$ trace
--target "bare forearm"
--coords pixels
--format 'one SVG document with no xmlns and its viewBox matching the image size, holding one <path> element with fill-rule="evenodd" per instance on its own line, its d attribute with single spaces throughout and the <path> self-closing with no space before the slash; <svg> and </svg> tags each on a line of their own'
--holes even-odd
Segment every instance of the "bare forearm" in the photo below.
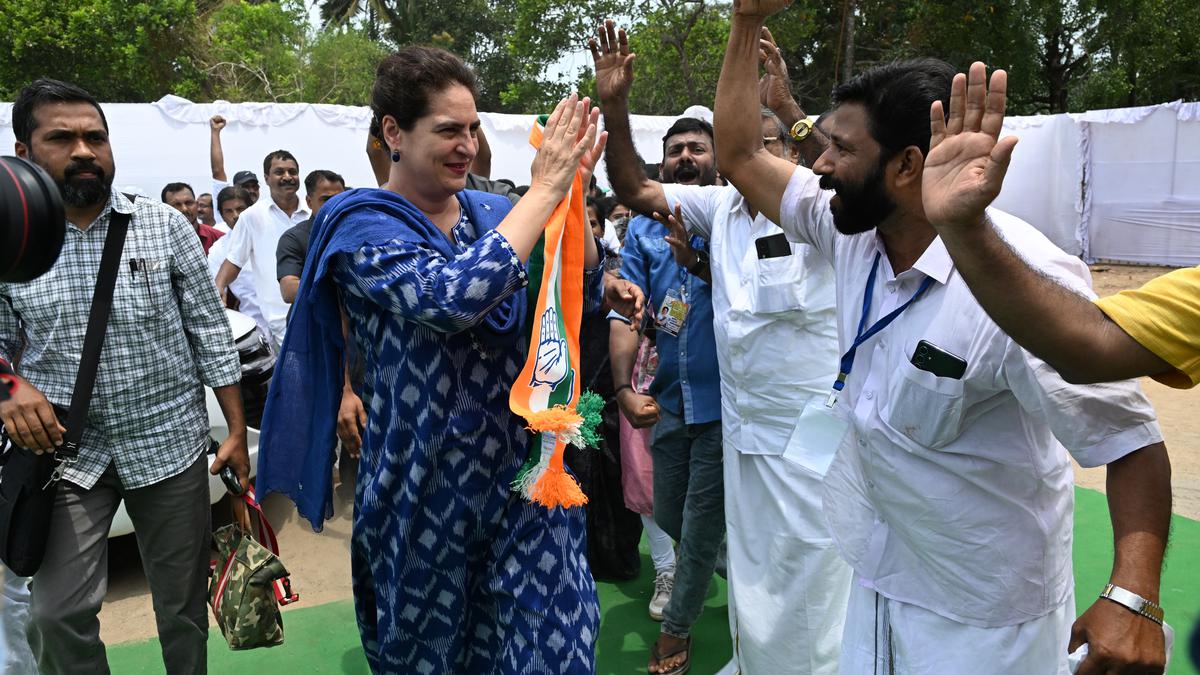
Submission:
<svg viewBox="0 0 1200 675">
<path fill-rule="evenodd" d="M 490 178 L 492 167 L 492 152 L 482 127 L 477 130 L 477 152 L 472 164 L 471 171 L 477 175 L 486 178 Z"/>
<path fill-rule="evenodd" d="M 631 384 L 633 370 L 636 359 L 639 337 L 639 333 L 629 329 L 627 325 L 618 320 L 610 320 L 609 354 L 614 388 Z"/>
<path fill-rule="evenodd" d="M 300 283 L 299 277 L 293 275 L 289 275 L 282 278 L 279 282 L 281 294 L 284 301 L 290 304 L 294 302 L 297 294 Z"/>
<path fill-rule="evenodd" d="M 732 16 L 730 36 L 717 89 L 716 107 L 714 115 L 715 144 L 720 172 L 735 186 L 752 207 L 774 222 L 778 222 L 780 203 L 789 181 L 796 168 L 791 161 L 774 156 L 765 150 L 761 134 L 761 119 L 756 105 L 745 105 L 749 101 L 757 101 L 759 34 L 764 22 L 762 17 L 746 16 L 736 13 Z"/>
<path fill-rule="evenodd" d="M 1171 466 L 1165 445 L 1160 442 L 1145 447 L 1108 465 L 1107 490 L 1116 553 L 1110 582 L 1158 603 L 1162 563 L 1169 535 L 1171 507 Z"/>
<path fill-rule="evenodd" d="M 247 432 L 240 383 L 216 388 L 213 391 L 227 424 L 230 436 L 245 436 Z"/>
<path fill-rule="evenodd" d="M 731 19 L 731 31 L 717 89 L 713 123 L 716 130 L 715 145 L 722 174 L 728 177 L 742 167 L 756 151 L 762 149 L 758 108 L 745 102 L 757 100 L 759 36 L 766 19 L 734 13 Z"/>
<path fill-rule="evenodd" d="M 642 159 L 637 153 L 633 141 L 629 118 L 628 103 L 626 99 L 607 99 L 600 101 L 606 130 L 609 134 L 606 149 L 606 163 L 609 180 L 618 199 L 621 203 L 640 213 L 665 212 L 668 208 L 661 185 L 645 176 Z"/>
<path fill-rule="evenodd" d="M 240 274 L 241 268 L 226 259 L 221 265 L 215 278 L 215 283 L 219 292 L 223 295 L 228 287 Z"/>
<path fill-rule="evenodd" d="M 527 260 L 543 231 L 546 223 L 561 198 L 548 189 L 535 186 L 531 188 L 521 200 L 513 208 L 498 227 L 497 231 L 505 237 L 523 263 Z"/>
<path fill-rule="evenodd" d="M 213 179 L 224 182 L 228 180 L 224 165 L 223 149 L 221 139 L 220 131 L 212 131 L 210 135 L 210 162 L 212 175 Z"/>
<path fill-rule="evenodd" d="M 1033 269 L 1003 240 L 990 222 L 980 227 L 943 229 L 941 236 L 959 271 L 981 305 L 993 320 L 1020 345 L 1056 369 L 1069 381 L 1079 383 L 1110 381 L 1163 372 L 1171 368 L 1139 344 L 1108 318 L 1092 301 Z"/>
</svg>

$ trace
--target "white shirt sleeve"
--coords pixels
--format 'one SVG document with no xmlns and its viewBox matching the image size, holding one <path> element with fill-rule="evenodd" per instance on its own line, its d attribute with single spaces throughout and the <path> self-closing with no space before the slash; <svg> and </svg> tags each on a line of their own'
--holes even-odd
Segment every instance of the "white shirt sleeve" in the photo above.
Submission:
<svg viewBox="0 0 1200 675">
<path fill-rule="evenodd" d="M 1094 467 L 1110 463 L 1143 447 L 1163 440 L 1162 433 L 1151 405 L 1135 380 L 1089 385 L 1075 385 L 1068 383 L 1049 365 L 1024 350 L 1010 340 L 1003 362 L 1003 375 L 1021 407 L 1047 424 L 1055 436 L 1083 467 Z"/>
<path fill-rule="evenodd" d="M 245 268 L 252 258 L 254 249 L 253 244 L 257 223 L 251 213 L 247 211 L 239 218 L 238 223 L 226 237 L 230 239 L 226 255 L 226 259 L 241 268 Z"/>
<path fill-rule="evenodd" d="M 780 207 L 780 220 L 778 224 L 792 242 L 811 244 L 827 261 L 833 261 L 838 232 L 834 226 L 829 204 L 832 193 L 819 187 L 819 177 L 806 167 L 798 166 L 792 176 L 783 196 Z"/>
<path fill-rule="evenodd" d="M 677 204 L 681 207 L 685 227 L 691 233 L 707 238 L 711 236 L 713 222 L 721 201 L 720 197 L 727 188 L 720 186 L 701 186 L 670 184 L 662 184 L 666 201 L 672 212 Z"/>
</svg>

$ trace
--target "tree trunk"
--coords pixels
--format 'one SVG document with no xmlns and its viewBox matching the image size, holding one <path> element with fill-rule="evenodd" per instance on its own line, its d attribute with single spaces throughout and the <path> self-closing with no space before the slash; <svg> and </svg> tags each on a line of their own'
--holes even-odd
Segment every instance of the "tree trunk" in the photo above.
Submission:
<svg viewBox="0 0 1200 675">
<path fill-rule="evenodd" d="M 844 55 L 840 77 L 840 82 L 847 82 L 853 77 L 855 64 L 855 36 L 857 0 L 847 0 L 843 29 L 844 33 Z"/>
</svg>

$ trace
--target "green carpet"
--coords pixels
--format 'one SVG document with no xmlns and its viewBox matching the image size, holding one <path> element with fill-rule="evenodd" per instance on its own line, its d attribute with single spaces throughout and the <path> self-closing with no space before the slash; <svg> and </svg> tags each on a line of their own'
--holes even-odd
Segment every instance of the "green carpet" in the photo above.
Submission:
<svg viewBox="0 0 1200 675">
<path fill-rule="evenodd" d="M 212 673 L 320 673 L 369 674 L 358 639 L 352 603 L 345 601 L 312 607 L 299 607 L 285 613 L 287 643 L 277 648 L 232 653 L 215 627 L 209 635 L 209 668 Z M 598 584 L 603 619 L 597 648 L 598 674 L 644 673 L 647 652 L 659 628 L 645 613 L 653 576 L 650 560 L 644 555 L 642 577 L 631 582 Z M 1171 675 L 1200 675 L 1186 660 L 1186 639 L 1200 617 L 1200 592 L 1194 565 L 1200 550 L 1200 523 L 1177 516 L 1173 518 L 1172 540 L 1164 573 L 1162 599 L 1170 623 L 1176 627 L 1179 637 L 1172 658 Z M 1112 559 L 1112 539 L 1105 497 L 1094 491 L 1077 489 L 1075 564 L 1078 609 L 1084 611 L 1106 582 Z M 724 665 L 730 654 L 724 583 L 717 579 L 709 593 L 706 608 L 694 630 L 695 643 L 693 674 L 710 675 Z M 156 639 L 112 646 L 108 655 L 113 673 L 162 673 L 161 657 Z"/>
</svg>

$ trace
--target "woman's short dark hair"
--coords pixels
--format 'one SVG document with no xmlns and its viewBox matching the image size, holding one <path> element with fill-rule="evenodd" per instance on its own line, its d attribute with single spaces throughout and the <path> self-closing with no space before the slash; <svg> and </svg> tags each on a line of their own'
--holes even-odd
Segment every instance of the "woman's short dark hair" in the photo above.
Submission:
<svg viewBox="0 0 1200 675">
<path fill-rule="evenodd" d="M 401 129 L 411 130 L 418 119 L 428 114 L 431 97 L 455 84 L 461 84 L 470 90 L 473 97 L 477 97 L 477 80 L 470 68 L 458 57 L 443 49 L 410 45 L 383 59 L 378 68 L 371 95 L 371 106 L 375 118 L 381 121 L 385 115 L 392 115 Z"/>
<path fill-rule="evenodd" d="M 835 88 L 832 94 L 832 105 L 837 107 L 847 103 L 858 103 L 867 110 L 871 136 L 883 147 L 881 159 L 889 158 L 910 146 L 916 146 L 927 156 L 931 137 L 929 115 L 931 105 L 934 100 L 942 100 L 944 111 L 948 112 L 951 85 L 956 72 L 954 66 L 932 57 L 894 62 L 872 68 Z"/>
<path fill-rule="evenodd" d="M 92 105 L 98 113 L 106 131 L 109 127 L 103 111 L 96 99 L 85 90 L 73 84 L 49 78 L 41 78 L 24 87 L 18 94 L 12 108 L 12 123 L 15 139 L 27 147 L 38 124 L 33 114 L 41 105 L 60 102 L 74 103 L 79 102 Z"/>
</svg>

